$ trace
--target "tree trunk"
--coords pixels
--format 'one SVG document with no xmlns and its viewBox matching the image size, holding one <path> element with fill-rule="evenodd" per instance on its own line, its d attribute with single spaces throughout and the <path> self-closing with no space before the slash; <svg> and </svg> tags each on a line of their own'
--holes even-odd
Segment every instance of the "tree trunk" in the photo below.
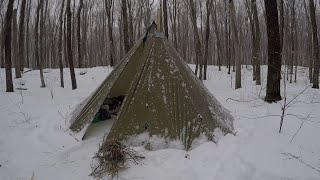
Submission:
<svg viewBox="0 0 320 180">
<path fill-rule="evenodd" d="M 80 0 L 79 8 L 77 14 L 77 31 L 78 47 L 78 62 L 79 68 L 82 68 L 82 52 L 81 45 L 82 47 L 81 32 L 81 13 L 83 6 L 83 0 Z"/>
<path fill-rule="evenodd" d="M 63 75 L 64 77 L 63 70 L 63 50 L 62 45 L 63 41 L 62 43 L 63 37 L 62 38 L 63 34 L 63 18 L 64 6 L 65 0 L 62 0 L 61 8 L 60 13 L 59 22 L 60 20 L 59 29 L 59 36 L 58 45 L 59 61 L 60 78 L 60 85 L 63 89 L 64 87 L 64 79 Z"/>
<path fill-rule="evenodd" d="M 128 24 L 129 34 L 129 38 L 130 50 L 133 47 L 134 43 L 134 37 L 133 26 L 132 7 L 132 0 L 127 0 L 128 6 L 128 13 L 129 11 L 128 18 Z"/>
<path fill-rule="evenodd" d="M 208 52 L 209 46 L 210 30 L 210 17 L 213 1 L 211 0 L 207 0 L 206 3 L 207 14 L 206 15 L 206 29 L 205 34 L 206 32 L 205 37 L 205 47 L 204 64 L 204 80 L 207 80 L 207 73 L 208 57 L 209 59 Z"/>
<path fill-rule="evenodd" d="M 109 52 L 110 60 L 110 66 L 113 67 L 114 65 L 115 51 L 114 53 L 113 31 L 113 27 L 112 12 L 113 0 L 106 0 L 105 4 L 106 6 L 107 17 L 108 25 L 108 34 L 109 44 L 110 54 Z"/>
<path fill-rule="evenodd" d="M 260 58 L 261 51 L 260 44 L 261 37 L 260 26 L 259 21 L 257 8 L 256 1 L 257 0 L 252 0 L 253 13 L 254 29 L 256 31 L 252 32 L 255 34 L 254 44 L 253 44 L 255 48 L 254 57 L 253 57 L 255 61 L 255 75 L 254 75 L 256 78 L 256 85 L 261 85 L 261 75 Z"/>
<path fill-rule="evenodd" d="M 126 0 L 122 0 L 121 9 L 122 7 L 122 19 L 123 33 L 124 37 L 123 37 L 125 53 L 127 54 L 129 52 L 130 48 L 129 37 L 128 22 L 127 5 Z"/>
<path fill-rule="evenodd" d="M 235 8 L 233 0 L 229 0 L 230 7 L 231 13 L 231 22 L 233 31 L 234 41 L 234 49 L 235 47 L 234 54 L 234 58 L 233 58 L 235 62 L 236 70 L 235 87 L 235 89 L 241 88 L 241 62 L 239 53 L 240 49 L 240 46 L 238 34 L 238 28 L 236 20 L 237 20 Z M 237 57 L 237 61 L 236 59 Z"/>
<path fill-rule="evenodd" d="M 313 60 L 312 55 L 313 57 L 312 52 L 313 52 L 312 49 L 312 33 L 311 22 L 310 17 L 308 13 L 308 9 L 306 4 L 306 0 L 303 0 L 303 4 L 305 12 L 307 24 L 307 30 L 308 28 L 307 34 L 308 32 L 307 37 L 308 40 L 306 41 L 308 42 L 307 45 L 307 50 L 308 48 L 307 54 L 308 54 L 307 56 L 309 60 L 309 77 L 310 83 L 312 83 L 313 75 Z"/>
<path fill-rule="evenodd" d="M 20 65 L 20 60 L 18 56 L 19 49 L 17 43 L 18 45 L 18 35 L 17 18 L 17 9 L 15 9 L 13 10 L 12 27 L 12 34 L 13 36 L 12 41 L 13 55 L 15 70 L 15 78 L 21 78 Z"/>
<path fill-rule="evenodd" d="M 167 0 L 163 0 L 163 14 L 164 18 L 163 16 L 164 20 L 163 19 L 164 23 L 164 27 L 165 35 L 167 39 L 169 38 L 168 27 L 168 20 L 167 5 Z"/>
<path fill-rule="evenodd" d="M 221 56 L 222 52 L 221 41 L 220 33 L 218 25 L 217 16 L 217 9 L 216 4 L 214 8 L 213 21 L 214 29 L 216 36 L 217 53 L 217 62 L 219 70 L 220 72 L 221 70 L 221 62 L 222 58 Z M 227 39 L 227 36 L 226 37 Z"/>
<path fill-rule="evenodd" d="M 26 0 L 22 0 L 21 3 L 20 15 L 19 28 L 19 53 L 18 57 L 20 62 L 21 62 L 20 67 L 20 71 L 23 71 L 25 62 L 24 50 L 25 34 L 24 28 L 25 18 L 26 4 Z M 21 78 L 21 74 L 20 72 L 20 76 Z"/>
<path fill-rule="evenodd" d="M 196 10 L 196 6 L 194 1 L 193 0 L 189 0 L 190 11 L 191 15 L 191 21 L 193 26 L 194 34 L 196 54 L 196 60 L 198 65 L 199 63 L 199 77 L 201 81 L 203 78 L 202 68 L 203 62 L 202 63 L 203 59 L 202 44 L 201 45 L 200 36 L 198 30 L 197 21 Z M 196 75 L 197 73 L 197 68 L 196 70 Z"/>
<path fill-rule="evenodd" d="M 67 0 L 66 10 L 67 16 L 67 49 L 69 66 L 70 70 L 70 74 L 72 83 L 72 90 L 73 90 L 77 89 L 77 85 L 76 80 L 74 67 L 73 60 L 72 42 L 72 28 L 71 30 L 72 22 L 72 17 L 70 3 L 71 5 L 71 0 Z"/>
<path fill-rule="evenodd" d="M 281 53 L 280 36 L 279 29 L 278 14 L 277 1 L 275 0 L 265 0 L 266 18 L 267 27 L 268 43 L 268 66 L 267 87 L 265 101 L 270 103 L 280 101 L 281 99 L 280 91 L 281 69 Z"/>
<path fill-rule="evenodd" d="M 313 87 L 311 88 L 319 89 L 319 49 L 318 38 L 318 34 L 316 18 L 315 7 L 314 2 L 313 0 L 309 0 L 310 12 L 311 21 L 312 25 L 313 39 L 313 46 L 314 52 L 313 57 L 314 61 L 313 82 Z"/>
<path fill-rule="evenodd" d="M 41 84 L 41 88 L 45 88 L 46 87 L 44 79 L 43 69 L 43 65 L 45 61 L 44 50 L 43 35 L 44 37 L 44 18 L 45 18 L 43 5 L 44 1 L 43 3 L 44 0 L 40 0 L 40 4 L 39 5 L 41 4 L 40 11 L 40 28 L 39 45 L 40 55 L 39 64 L 40 76 Z"/>
<path fill-rule="evenodd" d="M 5 55 L 5 60 L 6 78 L 6 92 L 14 92 L 13 86 L 12 73 L 12 61 L 11 53 L 12 29 L 12 22 L 13 8 L 14 0 L 9 0 L 7 8 L 6 17 L 5 27 L 4 36 Z"/>
<path fill-rule="evenodd" d="M 31 67 L 29 51 L 30 51 L 29 44 L 30 46 L 30 41 L 29 43 L 30 37 L 29 24 L 30 24 L 31 8 L 32 8 L 31 4 L 31 0 L 29 0 L 28 3 L 28 13 L 27 17 L 26 32 L 26 67 L 30 68 Z"/>
</svg>

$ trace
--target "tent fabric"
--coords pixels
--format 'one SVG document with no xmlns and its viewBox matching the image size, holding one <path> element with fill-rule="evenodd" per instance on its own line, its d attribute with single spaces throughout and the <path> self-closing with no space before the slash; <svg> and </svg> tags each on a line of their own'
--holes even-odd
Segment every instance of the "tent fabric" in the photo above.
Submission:
<svg viewBox="0 0 320 180">
<path fill-rule="evenodd" d="M 182 141 L 185 149 L 189 149 L 195 139 L 199 138 L 202 133 L 206 135 L 208 139 L 213 139 L 215 129 L 219 128 L 225 133 L 229 133 L 233 131 L 233 118 L 228 111 L 211 94 L 183 60 L 175 49 L 163 35 L 156 32 L 157 33 L 149 33 L 145 42 L 139 41 L 122 61 L 115 67 L 113 71 L 103 82 L 90 97 L 86 99 L 75 113 L 72 119 L 70 129 L 75 132 L 79 132 L 89 125 L 105 99 L 115 97 L 122 95 L 126 96 L 111 130 L 106 139 L 110 139 L 125 140 L 129 137 L 147 132 L 150 136 L 155 135 L 169 139 Z"/>
</svg>

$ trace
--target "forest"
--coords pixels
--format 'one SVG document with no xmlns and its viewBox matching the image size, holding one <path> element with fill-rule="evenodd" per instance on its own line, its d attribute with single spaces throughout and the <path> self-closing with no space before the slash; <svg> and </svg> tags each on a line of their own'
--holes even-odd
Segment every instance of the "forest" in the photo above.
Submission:
<svg viewBox="0 0 320 180">
<path fill-rule="evenodd" d="M 271 12 L 266 10 L 264 2 L 260 0 L 226 1 L 209 0 L 195 1 L 181 1 L 169 0 L 163 2 L 163 27 L 167 37 L 187 62 L 196 64 L 195 73 L 202 79 L 207 80 L 207 65 L 227 66 L 228 73 L 236 71 L 236 80 L 241 78 L 241 68 L 253 65 L 253 80 L 256 80 L 257 85 L 261 84 L 260 66 L 268 64 L 268 52 L 267 17 L 278 17 L 278 24 L 280 36 L 281 63 L 287 68 L 281 71 L 286 75 L 290 83 L 296 82 L 297 66 L 309 67 L 309 77 L 315 88 L 319 87 L 317 80 L 318 69 L 313 67 L 318 67 L 318 39 L 313 37 L 318 34 L 317 29 L 317 13 L 316 6 L 319 1 L 295 0 L 278 0 L 276 4 L 270 4 Z M 103 66 L 114 66 L 125 56 L 138 39 L 142 37 L 153 20 L 156 20 L 157 9 L 159 2 L 152 0 L 135 1 L 131 0 L 118 1 L 108 0 L 91 0 L 85 1 L 67 0 L 57 1 L 41 0 L 37 1 L 25 0 L 12 1 L 0 0 L 1 14 L 1 68 L 13 66 L 16 70 L 13 78 L 20 78 L 24 68 L 40 69 L 41 86 L 45 87 L 42 69 L 47 68 L 60 68 L 61 74 L 61 84 L 63 88 L 63 68 L 69 67 L 71 72 L 75 68 Z M 5 56 L 7 49 L 11 49 L 11 58 Z M 76 78 L 72 76 L 74 90 L 76 87 Z M 241 81 L 237 80 L 236 88 L 241 88 Z M 13 91 L 9 81 L 7 91 Z M 279 10 L 276 12 L 271 10 L 275 8 Z M 8 76 L 7 81 L 11 80 Z M 8 24 L 12 24 L 9 28 Z"/>
<path fill-rule="evenodd" d="M 199 179 L 238 180 L 257 179 L 261 180 L 276 179 L 317 180 L 320 176 L 320 143 L 316 140 L 320 133 L 320 102 L 319 79 L 320 53 L 319 48 L 320 0 L 0 0 L 0 179 L 158 179 L 181 179 L 192 180 Z"/>
</svg>

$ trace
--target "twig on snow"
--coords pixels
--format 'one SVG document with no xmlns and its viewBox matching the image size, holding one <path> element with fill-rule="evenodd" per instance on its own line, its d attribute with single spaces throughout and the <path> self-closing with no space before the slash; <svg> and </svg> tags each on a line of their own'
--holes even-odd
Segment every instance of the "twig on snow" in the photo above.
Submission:
<svg viewBox="0 0 320 180">
<path fill-rule="evenodd" d="M 294 155 L 290 153 L 280 153 L 283 155 L 289 157 L 289 159 L 295 159 L 306 166 L 318 172 L 319 174 L 320 172 L 320 170 L 309 164 L 302 160 L 302 158 Z"/>
</svg>

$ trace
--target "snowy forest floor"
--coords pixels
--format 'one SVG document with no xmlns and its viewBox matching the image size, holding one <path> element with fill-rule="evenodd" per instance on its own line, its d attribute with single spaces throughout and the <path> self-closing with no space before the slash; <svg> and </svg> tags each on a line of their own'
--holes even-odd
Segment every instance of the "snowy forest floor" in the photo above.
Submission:
<svg viewBox="0 0 320 180">
<path fill-rule="evenodd" d="M 287 101 L 292 100 L 298 93 L 300 95 L 293 101 L 293 105 L 287 109 L 284 121 L 282 133 L 278 133 L 280 121 L 281 109 L 280 103 L 274 104 L 268 104 L 263 101 L 266 83 L 266 66 L 262 72 L 263 86 L 256 86 L 252 79 L 252 70 L 243 69 L 242 83 L 243 87 L 238 90 L 234 90 L 234 75 L 228 75 L 225 66 L 220 73 L 217 67 L 208 67 L 209 80 L 203 82 L 211 92 L 226 108 L 230 110 L 235 119 L 234 124 L 236 136 L 226 134 L 216 145 L 212 142 L 207 142 L 187 152 L 182 150 L 172 149 L 166 149 L 154 151 L 148 151 L 141 147 L 134 148 L 146 157 L 140 165 L 129 164 L 129 168 L 120 173 L 120 179 L 129 180 L 143 179 L 150 180 L 247 180 L 286 180 L 290 179 L 299 180 L 320 180 L 320 91 L 309 88 L 301 94 L 305 88 L 309 86 L 307 68 L 299 68 L 297 83 L 287 84 Z M 85 141 L 77 141 L 66 131 L 71 112 L 83 100 L 99 85 L 112 69 L 107 67 L 100 67 L 96 68 L 76 70 L 78 89 L 72 92 L 69 71 L 65 69 L 66 88 L 59 88 L 59 71 L 55 69 L 47 69 L 45 75 L 47 88 L 40 88 L 39 71 L 32 71 L 24 74 L 22 80 L 14 80 L 15 87 L 22 86 L 28 90 L 5 93 L 5 71 L 1 68 L 0 97 L 0 180 L 28 179 L 41 180 L 69 180 L 73 179 L 82 180 L 93 179 L 87 175 L 91 172 L 92 158 L 98 149 L 98 145 L 102 140 L 104 135 L 111 127 L 113 121 L 108 121 L 101 124 L 94 124 Z M 83 71 L 87 71 L 86 75 L 78 75 Z"/>
</svg>

